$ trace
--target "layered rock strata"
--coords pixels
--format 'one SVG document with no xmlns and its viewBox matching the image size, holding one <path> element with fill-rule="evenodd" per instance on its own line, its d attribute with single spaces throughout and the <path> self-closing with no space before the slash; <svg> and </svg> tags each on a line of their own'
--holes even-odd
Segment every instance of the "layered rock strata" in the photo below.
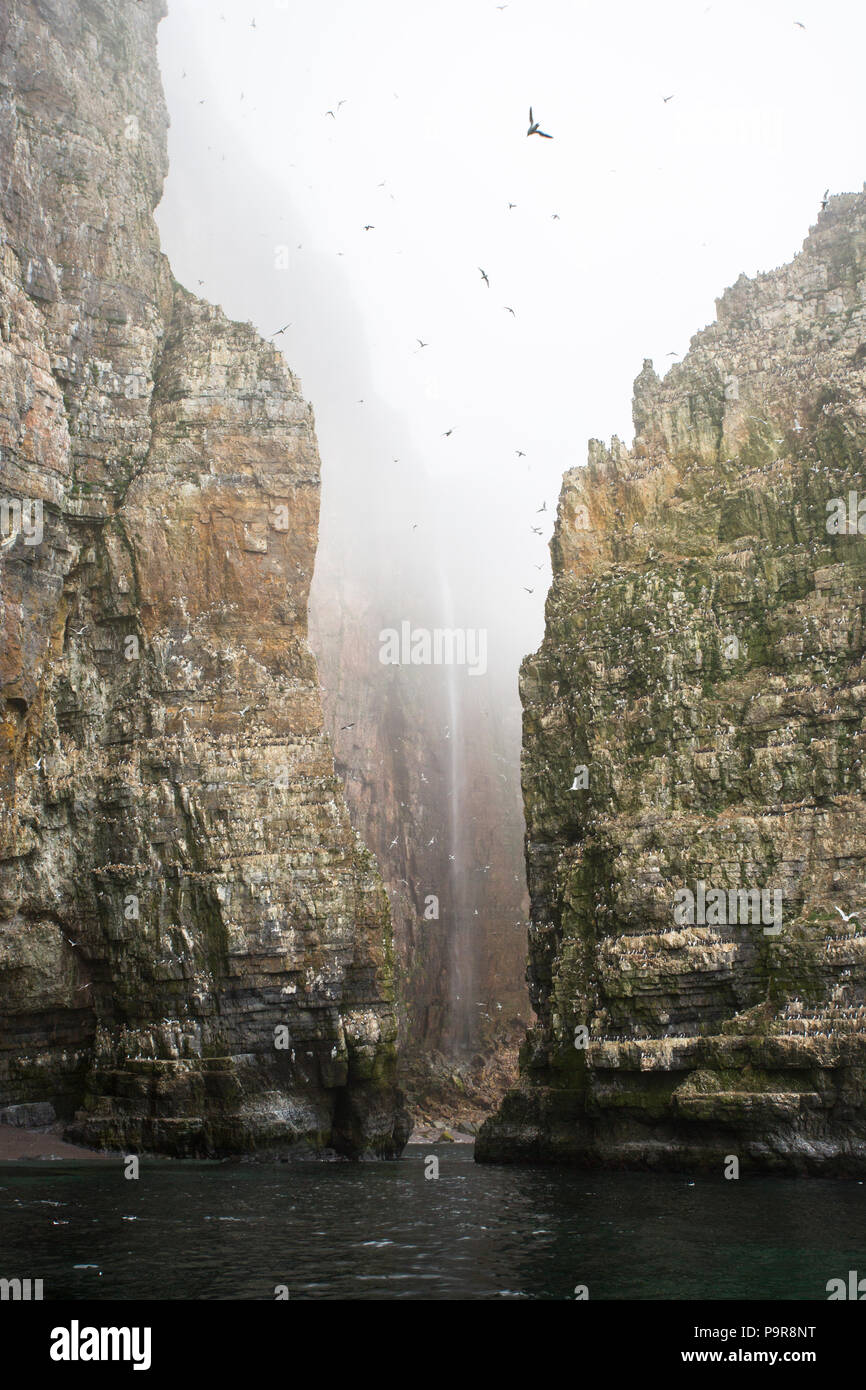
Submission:
<svg viewBox="0 0 866 1390">
<path fill-rule="evenodd" d="M 0 13 L 0 756 L 0 1105 L 51 1104 L 79 1143 L 178 1154 L 340 1152 L 398 1153 L 408 1133 L 396 1084 L 392 946 L 388 903 L 375 866 L 351 826 L 323 723 L 316 669 L 306 639 L 307 602 L 317 539 L 319 464 L 312 412 L 278 350 L 173 282 L 152 220 L 166 171 L 166 117 L 155 52 L 163 1 L 9 0 Z"/>
<path fill-rule="evenodd" d="M 717 322 L 693 338 L 689 354 L 660 381 L 648 361 L 634 384 L 634 445 L 590 446 L 588 465 L 565 475 L 552 549 L 554 570 L 542 647 L 523 664 L 524 791 L 531 912 L 529 974 L 538 1021 L 523 1045 L 520 1083 L 481 1132 L 476 1154 L 483 1160 L 707 1167 L 722 1173 L 732 1157 L 745 1168 L 861 1174 L 866 1170 L 866 823 L 864 605 L 866 587 L 866 192 L 832 198 L 792 264 L 733 286 L 719 300 Z"/>
</svg>

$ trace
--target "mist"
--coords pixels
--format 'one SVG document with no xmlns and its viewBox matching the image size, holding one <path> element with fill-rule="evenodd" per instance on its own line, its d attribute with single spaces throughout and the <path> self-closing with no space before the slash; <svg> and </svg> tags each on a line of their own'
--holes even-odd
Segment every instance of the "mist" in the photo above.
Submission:
<svg viewBox="0 0 866 1390">
<path fill-rule="evenodd" d="M 177 278 L 278 344 L 314 407 L 322 462 L 322 511 L 310 622 L 337 760 L 357 827 L 380 859 L 402 942 L 404 972 L 419 968 L 427 981 L 412 1032 L 444 991 L 451 1001 L 433 1032 L 474 1045 L 467 1009 L 526 1017 L 522 979 L 526 907 L 521 848 L 519 664 L 541 639 L 550 568 L 548 549 L 562 472 L 585 461 L 588 438 L 632 438 L 631 387 L 645 357 L 663 374 L 714 315 L 714 298 L 739 277 L 777 266 L 796 252 L 825 192 L 858 188 L 863 180 L 860 60 L 866 17 L 845 4 L 687 4 L 465 3 L 369 3 L 172 0 L 159 37 L 170 119 L 170 171 L 156 219 Z M 383 666 L 380 634 L 405 624 L 484 632 L 487 670 L 480 681 L 455 668 Z M 435 948 L 415 928 L 429 892 L 444 897 L 448 941 Z M 496 803 L 495 830 L 482 826 L 481 794 Z M 527 135 L 529 106 L 550 139 Z"/>
<path fill-rule="evenodd" d="M 268 336 L 290 323 L 277 341 L 314 405 L 323 460 L 323 550 L 342 510 L 399 554 L 407 544 L 422 553 L 428 506 L 439 503 L 446 525 L 436 540 L 466 626 L 484 622 L 508 664 L 541 638 L 549 538 L 561 473 L 584 459 L 588 437 L 631 436 L 630 385 L 646 356 L 662 371 L 714 315 L 714 297 L 738 277 L 780 264 L 796 251 L 824 193 L 862 185 L 860 57 L 866 16 L 846 4 L 693 4 L 457 3 L 320 3 L 172 0 L 161 30 L 161 61 L 171 117 L 170 172 L 157 219 L 177 276 Z M 528 106 L 553 140 L 526 137 Z M 363 509 L 339 507 L 337 489 L 356 488 Z M 431 500 L 414 490 L 421 474 L 431 482 Z M 387 495 L 370 486 L 371 467 Z"/>
</svg>

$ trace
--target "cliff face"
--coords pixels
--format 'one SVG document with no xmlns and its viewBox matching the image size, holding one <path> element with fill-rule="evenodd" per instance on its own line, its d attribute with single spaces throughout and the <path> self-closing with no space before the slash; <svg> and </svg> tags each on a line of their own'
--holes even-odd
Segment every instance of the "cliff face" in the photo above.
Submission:
<svg viewBox="0 0 866 1390">
<path fill-rule="evenodd" d="M 866 1171 L 866 833 L 864 605 L 866 582 L 866 193 L 833 198 L 792 264 L 750 282 L 743 278 L 718 301 L 718 322 L 694 338 L 688 356 L 660 381 L 648 362 L 634 385 L 634 447 L 591 445 L 588 466 L 565 475 L 553 545 L 554 573 L 543 645 L 522 667 L 531 990 L 539 1021 L 521 1051 L 521 1082 L 481 1133 L 479 1159 L 722 1166 L 730 1154 L 746 1166 L 845 1173 Z"/>
<path fill-rule="evenodd" d="M 388 904 L 374 864 L 352 830 L 323 726 L 316 670 L 306 639 L 307 602 L 316 544 L 320 467 L 311 413 L 281 355 L 253 332 L 178 287 L 161 253 L 152 216 L 166 170 L 166 119 L 155 52 L 163 1 L 10 0 L 0 13 L 0 639 L 2 822 L 0 826 L 0 1105 L 50 1101 L 80 1142 L 182 1154 L 331 1147 L 345 1153 L 400 1151 L 407 1133 L 395 1081 L 395 1020 Z"/>
</svg>

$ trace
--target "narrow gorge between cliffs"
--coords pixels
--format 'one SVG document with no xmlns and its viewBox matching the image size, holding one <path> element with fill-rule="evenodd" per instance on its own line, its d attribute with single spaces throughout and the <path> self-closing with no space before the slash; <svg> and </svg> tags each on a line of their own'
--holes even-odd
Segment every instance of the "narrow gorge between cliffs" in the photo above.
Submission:
<svg viewBox="0 0 866 1390">
<path fill-rule="evenodd" d="M 701 1304 L 690 1324 L 669 1310 L 667 1351 L 675 1359 L 706 1337 L 789 1361 L 821 1324 L 745 1311 L 761 1301 L 862 1301 L 866 1153 L 866 209 L 857 60 L 866 20 L 847 0 L 792 20 L 778 0 L 762 9 L 543 1 L 537 7 L 332 0 L 0 0 L 0 1302 L 150 1305 L 139 1321 L 160 1328 L 159 1302 L 411 1299 Z M 151 1358 L 76 1321 L 52 1328 L 51 1362 Z"/>
</svg>

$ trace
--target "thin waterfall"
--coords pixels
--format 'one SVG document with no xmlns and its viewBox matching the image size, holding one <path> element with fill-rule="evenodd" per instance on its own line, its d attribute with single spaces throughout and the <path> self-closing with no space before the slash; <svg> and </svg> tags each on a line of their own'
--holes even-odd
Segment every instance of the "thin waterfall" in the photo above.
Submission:
<svg viewBox="0 0 866 1390">
<path fill-rule="evenodd" d="M 461 697 L 458 681 L 466 678 L 466 671 L 452 662 L 444 666 L 448 700 L 450 756 L 448 764 L 449 770 L 448 867 L 449 871 L 448 898 L 451 919 L 449 937 L 449 1009 L 453 1042 L 458 1048 L 470 1048 L 474 1042 L 475 970 L 474 916 L 466 894 L 467 864 L 465 851 L 466 839 L 462 823 L 463 802 L 462 781 L 465 758 Z M 440 570 L 440 581 L 444 626 L 451 630 L 455 629 L 453 595 L 447 575 Z"/>
</svg>

